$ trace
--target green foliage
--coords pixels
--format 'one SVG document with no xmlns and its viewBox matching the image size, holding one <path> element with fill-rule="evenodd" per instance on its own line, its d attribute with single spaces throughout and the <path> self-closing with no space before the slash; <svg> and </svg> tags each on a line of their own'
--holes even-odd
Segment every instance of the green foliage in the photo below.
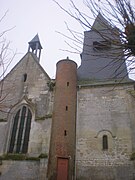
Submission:
<svg viewBox="0 0 135 180">
<path fill-rule="evenodd" d="M 49 156 L 45 153 L 41 153 L 39 156 L 39 158 L 47 158 Z"/>
<path fill-rule="evenodd" d="M 0 122 L 6 122 L 6 119 L 0 119 Z"/>
<path fill-rule="evenodd" d="M 39 161 L 40 160 L 39 157 L 27 157 L 26 155 L 22 154 L 6 154 L 2 156 L 0 156 L 1 161 L 2 160 L 12 160 L 19 161 L 26 160 L 30 160 L 33 161 L 31 160 L 35 161 Z"/>
<path fill-rule="evenodd" d="M 52 118 L 52 114 L 47 114 L 47 115 L 39 117 L 36 117 L 35 120 L 44 120 L 48 118 Z"/>
<path fill-rule="evenodd" d="M 2 156 L 0 156 L 0 160 L 11 160 L 20 161 L 24 160 L 31 161 L 38 161 L 42 158 L 48 158 L 48 155 L 46 153 L 42 153 L 37 157 L 28 157 L 24 154 L 5 154 Z"/>
<path fill-rule="evenodd" d="M 24 154 L 6 154 L 2 156 L 2 160 L 25 160 L 25 158 L 26 158 Z"/>
<path fill-rule="evenodd" d="M 44 116 L 46 117 L 44 118 L 52 118 L 52 114 L 48 114 Z"/>
<path fill-rule="evenodd" d="M 127 37 L 127 42 L 128 40 L 127 46 L 130 50 L 133 55 L 135 55 L 135 26 L 133 24 L 129 24 L 131 25 L 128 25 L 126 31 L 127 29 L 126 33 Z"/>
<path fill-rule="evenodd" d="M 45 120 L 45 116 L 40 116 L 42 117 L 36 117 L 35 120 Z"/>
<path fill-rule="evenodd" d="M 130 157 L 130 160 L 133 160 L 131 161 L 135 160 L 135 152 L 133 152 Z"/>
<path fill-rule="evenodd" d="M 85 79 L 83 80 L 79 80 L 78 83 L 80 85 L 88 84 L 92 84 L 98 81 L 95 79 Z"/>
<path fill-rule="evenodd" d="M 25 161 L 26 160 L 35 161 L 39 161 L 41 159 L 38 157 L 26 157 Z"/>
<path fill-rule="evenodd" d="M 135 97 L 135 90 L 128 90 L 129 93 L 134 97 Z"/>
<path fill-rule="evenodd" d="M 49 88 L 50 91 L 53 91 L 55 86 L 55 82 L 53 81 L 49 81 L 47 84 Z"/>
</svg>

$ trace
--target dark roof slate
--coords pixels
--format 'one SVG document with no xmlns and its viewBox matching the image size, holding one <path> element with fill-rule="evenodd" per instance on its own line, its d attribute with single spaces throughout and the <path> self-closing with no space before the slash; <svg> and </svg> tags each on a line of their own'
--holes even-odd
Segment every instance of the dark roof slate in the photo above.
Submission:
<svg viewBox="0 0 135 180">
<path fill-rule="evenodd" d="M 43 49 L 40 42 L 38 34 L 36 34 L 36 36 L 29 42 L 27 42 L 31 45 L 32 44 L 38 43 L 39 45 L 39 49 Z"/>
<path fill-rule="evenodd" d="M 124 58 L 122 49 L 119 49 L 121 48 L 115 46 L 115 48 L 112 43 L 111 45 L 111 40 L 112 40 L 116 39 L 119 43 L 120 41 L 119 34 L 115 32 L 117 32 L 117 28 L 111 26 L 109 22 L 99 13 L 90 31 L 85 31 L 84 33 L 84 37 L 83 50 L 81 54 L 81 64 L 77 71 L 79 80 L 84 79 L 90 79 L 95 80 L 106 81 L 112 79 L 119 79 L 123 78 L 128 79 L 128 75 Z M 105 41 L 106 39 L 110 42 L 111 46 L 107 49 L 106 50 L 103 46 L 102 50 L 94 48 L 94 42 L 100 43 L 101 42 Z"/>
</svg>

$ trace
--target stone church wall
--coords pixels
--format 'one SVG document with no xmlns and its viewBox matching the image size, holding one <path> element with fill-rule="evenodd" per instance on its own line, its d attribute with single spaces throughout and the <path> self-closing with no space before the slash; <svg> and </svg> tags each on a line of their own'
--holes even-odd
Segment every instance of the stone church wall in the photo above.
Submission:
<svg viewBox="0 0 135 180">
<path fill-rule="evenodd" d="M 44 120 L 34 121 L 33 121 L 31 125 L 30 140 L 28 151 L 28 154 L 31 156 L 38 156 L 42 153 L 46 154 L 47 156 L 49 153 L 50 138 L 51 132 L 51 122 L 52 122 L 51 118 L 48 118 Z"/>
<path fill-rule="evenodd" d="M 13 116 L 14 112 L 20 107 L 26 104 L 30 109 L 32 113 L 32 118 L 30 134 L 28 152 L 29 156 L 37 156 L 42 153 L 47 153 L 48 155 L 49 148 L 51 125 L 51 121 L 53 102 L 53 92 L 49 91 L 48 83 L 51 79 L 49 77 L 38 63 L 36 59 L 32 53 L 27 53 L 17 65 L 13 68 L 9 74 L 5 77 L 3 87 L 3 96 L 7 95 L 4 102 L 3 106 L 8 113 L 0 112 L 0 120 L 1 118 L 0 127 L 0 154 L 8 153 L 7 152 L 9 142 L 10 134 L 10 129 L 12 124 Z M 26 80 L 23 79 L 26 74 Z"/>
<path fill-rule="evenodd" d="M 0 180 L 33 180 L 46 180 L 47 163 L 47 159 L 40 159 L 40 161 L 14 161 L 6 160 L 2 161 L 2 165 L 0 165 Z"/>
<path fill-rule="evenodd" d="M 49 89 L 47 84 L 50 79 L 49 77 L 38 63 L 33 57 L 31 53 L 27 53 L 17 65 L 13 68 L 9 74 L 5 77 L 3 85 L 3 90 L 2 94 L 4 98 L 5 95 L 3 106 L 7 107 L 6 111 L 11 111 L 9 110 L 15 106 L 18 102 L 20 102 L 23 97 L 23 96 L 27 96 L 28 99 L 33 103 L 34 107 L 36 110 L 36 116 L 43 116 L 47 114 L 50 114 L 52 110 L 51 104 L 52 98 L 51 93 L 48 92 Z M 24 75 L 26 75 L 26 81 L 24 81 Z M 44 111 L 42 110 L 44 107 Z M 3 115 L 2 113 L 2 117 L 3 119 Z"/>
<path fill-rule="evenodd" d="M 6 132 L 7 126 L 7 122 L 0 122 L 0 154 L 1 156 L 4 152 L 4 148 L 6 143 L 6 134 L 7 136 Z"/>
<path fill-rule="evenodd" d="M 78 91 L 78 103 L 77 112 L 76 143 L 76 175 L 78 180 L 88 179 L 91 180 L 122 180 L 120 179 L 128 180 L 133 179 L 135 172 L 133 164 L 130 160 L 130 156 L 133 150 L 132 141 L 134 135 L 133 134 L 131 125 L 135 120 L 131 114 L 134 114 L 134 110 L 132 105 L 132 98 L 129 92 L 133 89 L 133 85 L 123 85 L 117 85 L 114 89 L 114 86 L 102 86 L 82 86 Z M 108 138 L 108 149 L 103 150 L 103 137 L 105 134 Z"/>
<path fill-rule="evenodd" d="M 134 180 L 135 178 L 135 165 L 133 163 L 129 163 L 129 164 L 113 166 L 103 166 L 99 165 L 93 166 L 95 165 L 89 166 L 90 167 L 85 166 L 79 169 L 77 169 L 77 176 L 76 180 Z"/>
</svg>

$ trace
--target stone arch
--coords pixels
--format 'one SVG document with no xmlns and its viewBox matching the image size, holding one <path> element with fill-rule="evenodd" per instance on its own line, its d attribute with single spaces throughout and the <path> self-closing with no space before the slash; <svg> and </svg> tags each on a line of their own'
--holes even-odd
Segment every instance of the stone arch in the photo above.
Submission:
<svg viewBox="0 0 135 180">
<path fill-rule="evenodd" d="M 98 146 L 100 150 L 106 150 L 111 151 L 113 148 L 113 140 L 115 137 L 111 131 L 107 129 L 102 129 L 104 130 L 100 130 L 96 135 L 95 138 L 98 138 Z M 107 143 L 106 145 L 106 149 L 105 147 L 105 143 Z M 107 142 L 104 142 L 105 141 Z"/>
<path fill-rule="evenodd" d="M 31 124 L 35 119 L 35 109 L 33 104 L 27 97 L 23 97 L 22 100 L 21 100 L 11 108 L 9 113 L 8 114 L 7 132 L 7 136 L 6 145 L 5 151 L 11 153 L 26 153 L 28 150 L 28 143 L 30 134 Z M 14 146 L 15 143 L 18 143 L 18 145 L 21 141 L 21 144 L 17 146 L 21 146 L 18 149 L 14 147 L 11 148 L 12 144 Z M 15 142 L 15 138 L 16 138 L 18 142 Z M 15 132 L 13 134 L 13 127 Z M 21 117 L 23 116 L 23 113 L 25 117 Z M 16 125 L 15 123 L 16 120 Z M 27 148 L 26 146 L 27 143 Z M 24 147 L 25 145 L 25 149 Z M 14 136 L 14 139 L 13 137 Z"/>
<path fill-rule="evenodd" d="M 108 133 L 113 137 L 111 138 L 115 138 L 115 137 L 111 131 L 107 129 L 103 129 L 101 130 L 96 134 L 95 138 L 98 138 L 99 135 L 104 132 L 104 133 Z"/>
</svg>

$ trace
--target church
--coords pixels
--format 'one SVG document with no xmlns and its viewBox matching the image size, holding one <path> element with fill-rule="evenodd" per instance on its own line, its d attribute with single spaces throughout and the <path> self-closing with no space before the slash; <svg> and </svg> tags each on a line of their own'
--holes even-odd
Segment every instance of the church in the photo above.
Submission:
<svg viewBox="0 0 135 180">
<path fill-rule="evenodd" d="M 84 38 L 83 49 L 80 56 L 81 60 L 81 64 L 78 68 L 76 63 L 68 58 L 58 61 L 56 65 L 56 78 L 52 80 L 40 64 L 40 60 L 42 45 L 37 34 L 29 43 L 28 51 L 22 58 L 5 77 L 1 82 L 1 89 L 2 95 L 1 99 L 0 120 L 0 180 L 81 180 L 135 180 L 135 112 L 135 84 L 133 80 L 129 79 L 122 49 L 112 42 L 115 39 L 120 43 L 119 35 L 116 28 L 110 26 L 109 22 L 99 13 L 90 31 L 84 31 Z"/>
</svg>

